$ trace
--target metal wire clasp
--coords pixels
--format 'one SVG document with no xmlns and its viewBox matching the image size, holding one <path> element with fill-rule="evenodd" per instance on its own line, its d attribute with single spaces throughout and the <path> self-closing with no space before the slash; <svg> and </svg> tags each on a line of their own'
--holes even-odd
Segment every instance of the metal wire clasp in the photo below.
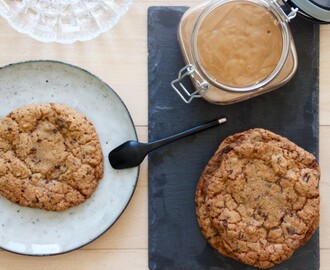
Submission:
<svg viewBox="0 0 330 270">
<path fill-rule="evenodd" d="M 172 81 L 171 84 L 172 87 L 182 99 L 185 103 L 189 103 L 195 98 L 199 98 L 205 95 L 209 88 L 209 83 L 204 80 L 200 74 L 195 68 L 193 65 L 189 64 L 183 68 L 179 71 L 178 76 L 178 78 Z M 196 89 L 197 90 L 192 93 L 191 94 L 188 90 L 184 85 L 182 81 L 186 76 L 190 76 L 193 81 L 196 85 Z M 178 84 L 178 87 L 175 85 Z"/>
<path fill-rule="evenodd" d="M 283 10 L 279 3 L 277 1 L 279 0 L 273 0 L 270 2 L 277 6 L 277 8 L 279 8 L 282 12 L 283 14 L 286 18 L 287 22 L 289 22 L 294 18 L 296 17 L 298 10 L 298 8 L 295 8 L 291 7 L 290 12 L 289 14 L 286 14 Z M 286 2 L 289 0 L 284 0 L 282 1 Z"/>
</svg>

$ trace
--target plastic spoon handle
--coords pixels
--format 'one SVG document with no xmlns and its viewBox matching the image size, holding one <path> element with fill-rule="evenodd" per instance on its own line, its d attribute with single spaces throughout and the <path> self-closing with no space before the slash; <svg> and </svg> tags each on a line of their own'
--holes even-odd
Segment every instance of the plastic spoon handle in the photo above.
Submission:
<svg viewBox="0 0 330 270">
<path fill-rule="evenodd" d="M 149 143 L 142 143 L 135 141 L 128 141 L 122 144 L 111 151 L 108 156 L 111 166 L 116 169 L 124 169 L 133 167 L 138 166 L 149 152 L 154 150 L 160 147 L 180 139 L 185 137 L 221 124 L 226 123 L 226 118 L 222 118 L 198 126 L 177 134 L 166 138 Z"/>
<path fill-rule="evenodd" d="M 175 141 L 188 136 L 199 132 L 224 123 L 227 121 L 225 117 L 220 119 L 214 120 L 210 122 L 203 124 L 177 134 L 170 136 L 166 138 L 162 139 L 146 144 L 144 144 L 148 146 L 148 152 L 152 151 L 167 144 L 171 143 Z"/>
</svg>

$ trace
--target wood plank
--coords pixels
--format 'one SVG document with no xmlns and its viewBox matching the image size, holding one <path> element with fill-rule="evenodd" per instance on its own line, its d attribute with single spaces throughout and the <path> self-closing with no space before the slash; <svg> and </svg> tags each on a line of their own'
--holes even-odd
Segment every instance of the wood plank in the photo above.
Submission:
<svg viewBox="0 0 330 270">
<path fill-rule="evenodd" d="M 329 196 L 330 192 L 330 169 L 329 165 L 330 155 L 330 143 L 329 139 L 330 135 L 330 126 L 320 126 L 320 156 L 321 178 L 320 188 L 321 200 L 321 212 L 320 217 L 321 215 L 320 226 L 320 244 L 321 248 L 326 248 L 330 249 L 330 225 L 329 227 L 330 219 L 330 210 L 329 212 L 330 198 Z"/>
<path fill-rule="evenodd" d="M 0 266 L 0 270 L 26 270 L 30 269 L 37 270 L 44 270 L 47 265 L 47 269 L 56 270 L 70 269 L 89 270 L 102 270 L 106 269 L 127 270 L 148 270 L 147 261 L 147 249 L 143 250 L 92 250 L 81 250 L 62 255 L 50 257 L 36 257 L 18 256 L 4 251 L 0 251 L 0 258 L 1 262 Z M 328 264 L 328 259 L 330 256 L 330 250 L 320 250 L 321 258 L 321 265 L 320 270 L 330 270 L 330 264 Z"/>
<path fill-rule="evenodd" d="M 138 186 L 145 187 L 147 187 L 148 183 L 148 171 L 147 167 L 148 163 L 148 159 L 146 158 L 145 158 L 140 167 L 140 173 L 138 181 Z M 148 131 L 147 127 L 136 127 L 138 137 L 138 141 L 144 143 L 148 142 Z"/>
<path fill-rule="evenodd" d="M 36 257 L 20 256 L 3 251 L 0 252 L 0 270 L 28 270 L 26 269 L 41 270 L 47 269 L 56 270 L 70 269 L 74 270 L 76 269 L 83 270 L 104 270 L 108 269 L 125 270 L 144 270 L 148 269 L 147 264 L 147 258 L 148 254 L 146 249 L 140 250 L 92 250 L 81 250 L 62 255 L 47 257 Z"/>
<path fill-rule="evenodd" d="M 326 249 L 328 250 L 322 250 L 321 248 L 320 254 L 321 258 L 320 263 L 320 270 L 330 270 L 330 265 L 329 261 L 330 255 L 330 250 Z"/>
<path fill-rule="evenodd" d="M 320 125 L 330 125 L 330 78 L 329 74 L 330 68 L 330 25 L 322 25 L 320 31 Z"/>
<path fill-rule="evenodd" d="M 329 168 L 330 153 L 329 148 L 330 150 L 330 142 L 329 138 L 330 134 L 330 126 L 320 126 L 319 143 L 319 155 L 321 171 L 321 182 L 325 184 L 330 184 L 330 166 Z"/>
<path fill-rule="evenodd" d="M 328 195 L 329 195 L 330 191 L 330 184 L 328 183 L 321 182 L 320 186 L 321 200 L 320 206 L 321 210 L 320 217 L 320 247 L 330 249 L 330 228 L 329 224 L 330 220 L 330 215 L 329 211 L 330 199 Z"/>
</svg>

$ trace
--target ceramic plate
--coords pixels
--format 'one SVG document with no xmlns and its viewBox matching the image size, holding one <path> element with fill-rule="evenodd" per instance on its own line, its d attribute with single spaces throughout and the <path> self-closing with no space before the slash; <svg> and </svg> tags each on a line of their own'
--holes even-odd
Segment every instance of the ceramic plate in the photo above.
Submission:
<svg viewBox="0 0 330 270">
<path fill-rule="evenodd" d="M 0 196 L 0 247 L 12 252 L 28 255 L 50 255 L 64 253 L 78 248 L 92 241 L 104 233 L 118 218 L 125 209 L 134 191 L 139 173 L 138 168 L 116 171 L 110 166 L 107 156 L 112 149 L 127 140 L 137 140 L 136 132 L 131 118 L 127 109 L 119 97 L 109 86 L 93 75 L 84 70 L 64 63 L 48 61 L 38 61 L 13 64 L 0 69 L 0 117 L 3 117 L 16 108 L 28 104 L 44 102 L 64 103 L 85 114 L 90 121 L 94 124 L 98 133 L 103 152 L 105 169 L 104 176 L 92 197 L 80 205 L 61 212 L 50 212 L 42 210 L 19 206 Z"/>
</svg>

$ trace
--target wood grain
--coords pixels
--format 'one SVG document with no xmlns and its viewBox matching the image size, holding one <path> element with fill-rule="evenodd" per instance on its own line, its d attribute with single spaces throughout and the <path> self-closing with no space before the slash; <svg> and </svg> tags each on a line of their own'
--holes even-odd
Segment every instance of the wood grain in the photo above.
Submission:
<svg viewBox="0 0 330 270">
<path fill-rule="evenodd" d="M 58 270 L 68 269 L 73 270 L 77 269 L 82 270 L 107 269 L 122 270 L 142 270 L 147 269 L 147 249 L 137 250 L 124 250 L 79 250 L 67 254 L 50 257 L 26 257 L 13 254 L 9 254 L 4 251 L 0 252 L 0 270 L 17 269 L 26 269 L 43 270 L 47 269 Z"/>
<path fill-rule="evenodd" d="M 330 78 L 329 74 L 330 68 L 330 46 L 329 48 L 330 42 L 330 25 L 322 25 L 320 31 L 320 98 L 320 125 L 330 125 Z"/>
</svg>

